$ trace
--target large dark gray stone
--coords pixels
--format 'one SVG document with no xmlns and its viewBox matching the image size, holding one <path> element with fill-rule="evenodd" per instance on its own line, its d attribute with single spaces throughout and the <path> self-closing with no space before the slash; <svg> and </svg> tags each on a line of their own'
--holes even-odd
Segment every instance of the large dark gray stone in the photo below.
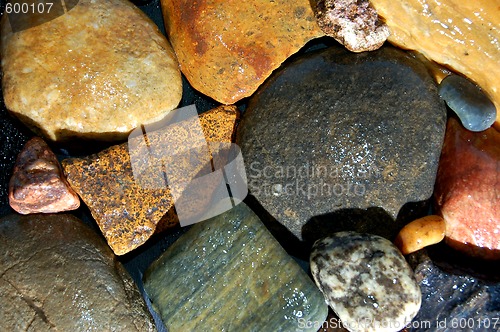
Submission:
<svg viewBox="0 0 500 332">
<path fill-rule="evenodd" d="M 244 155 L 250 191 L 268 212 L 300 239 L 304 234 L 304 225 L 313 217 L 350 209 L 377 209 L 377 215 L 387 214 L 390 220 L 396 218 L 404 203 L 427 200 L 431 196 L 445 129 L 446 108 L 439 98 L 435 84 L 422 64 L 402 51 L 387 47 L 371 53 L 354 54 L 335 48 L 330 48 L 304 56 L 280 70 L 252 97 L 238 129 L 237 141 Z"/>
<path fill-rule="evenodd" d="M 37 214 L 28 216 L 10 215 L 0 219 L 0 331 L 46 331 L 51 330 L 66 331 L 156 331 L 155 327 L 141 295 L 133 282 L 102 238 L 76 218 L 66 214 L 50 215 Z"/>
</svg>

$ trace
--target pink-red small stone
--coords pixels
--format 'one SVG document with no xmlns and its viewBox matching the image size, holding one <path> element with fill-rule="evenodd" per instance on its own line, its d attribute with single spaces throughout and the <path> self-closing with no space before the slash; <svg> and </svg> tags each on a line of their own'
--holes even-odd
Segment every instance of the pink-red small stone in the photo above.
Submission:
<svg viewBox="0 0 500 332">
<path fill-rule="evenodd" d="M 14 168 L 13 175 L 9 184 L 9 202 L 11 207 L 16 211 L 22 214 L 43 213 L 55 213 L 77 209 L 80 205 L 80 201 L 78 195 L 71 189 L 64 176 L 60 165 L 56 157 L 47 144 L 40 137 L 36 137 L 27 142 L 20 154 L 18 156 Z"/>
<path fill-rule="evenodd" d="M 446 242 L 453 247 L 474 256 L 490 259 L 500 259 L 500 132 L 493 128 L 476 133 L 466 130 L 456 119 L 452 118 L 448 122 L 445 140 L 440 160 L 435 191 L 435 196 L 442 215 L 446 223 Z"/>
</svg>

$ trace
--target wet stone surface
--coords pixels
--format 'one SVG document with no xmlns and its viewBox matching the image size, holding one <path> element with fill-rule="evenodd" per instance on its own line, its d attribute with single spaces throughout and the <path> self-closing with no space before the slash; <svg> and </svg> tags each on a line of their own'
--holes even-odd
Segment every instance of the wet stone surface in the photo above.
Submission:
<svg viewBox="0 0 500 332">
<path fill-rule="evenodd" d="M 496 119 L 496 107 L 489 99 L 480 88 L 470 81 L 463 77 L 456 75 L 451 75 L 442 80 L 439 86 L 439 94 L 444 99 L 447 104 L 457 115 L 465 128 L 471 131 L 477 132 L 485 130 L 492 126 Z"/>
<path fill-rule="evenodd" d="M 452 246 L 470 255 L 491 259 L 500 259 L 500 195 L 500 133 L 494 128 L 490 128 L 482 132 L 472 132 L 467 130 L 454 118 L 449 118 L 447 126 L 446 135 L 440 160 L 434 195 L 440 212 L 446 222 L 446 242 Z"/>
<path fill-rule="evenodd" d="M 140 246 L 152 236 L 159 224 L 158 232 L 178 225 L 178 220 L 172 208 L 173 200 L 169 186 L 153 189 L 143 186 L 137 180 L 133 171 L 128 142 L 119 145 L 115 145 L 98 153 L 81 158 L 70 158 L 63 160 L 62 165 L 69 183 L 87 205 L 113 251 L 119 255 L 125 254 Z M 199 119 L 205 138 L 207 142 L 231 142 L 236 120 L 238 116 L 236 108 L 227 106 L 213 109 L 200 115 Z M 147 137 L 151 146 L 163 146 L 168 143 L 178 148 L 185 144 L 195 144 L 186 138 L 189 134 L 188 130 L 169 131 L 149 133 Z M 146 165 L 148 172 L 145 181 L 160 181 L 164 183 L 161 163 L 156 161 L 162 158 L 154 159 L 146 158 L 135 158 Z M 140 146 L 145 151 L 147 146 L 144 141 L 140 141 Z M 175 155 L 178 164 L 185 160 Z M 141 156 L 149 156 L 145 153 L 136 153 Z M 179 143 L 175 146 L 172 142 Z M 205 165 L 196 165 L 201 167 Z"/>
<path fill-rule="evenodd" d="M 103 240 L 93 231 L 76 218 L 68 214 L 22 216 L 15 214 L 0 219 L 0 323 L 0 331 L 156 331 L 152 319 L 135 284 Z"/>
<path fill-rule="evenodd" d="M 316 283 L 323 293 L 328 303 L 342 321 L 342 325 L 350 331 L 399 331 L 412 320 L 419 310 L 421 302 L 421 294 L 410 267 L 396 247 L 390 241 L 378 236 L 352 232 L 339 232 L 318 241 L 314 244 L 311 256 L 311 271 Z"/>
<path fill-rule="evenodd" d="M 382 225 L 395 219 L 404 203 L 428 200 L 432 194 L 445 127 L 446 109 L 438 95 L 437 90 L 424 65 L 398 50 L 391 48 L 356 55 L 334 47 L 303 56 L 275 74 L 251 99 L 238 129 L 236 142 L 241 148 L 246 166 L 250 192 L 269 213 L 300 239 L 304 234 L 304 226 L 314 217 L 351 209 L 375 209 L 378 215 L 386 214 L 388 218 L 380 218 Z"/>
<path fill-rule="evenodd" d="M 409 256 L 409 262 L 413 268 L 422 293 L 422 306 L 413 323 L 408 326 L 408 331 L 497 331 L 500 327 L 500 277 L 497 272 L 500 268 L 500 262 L 483 262 L 476 260 L 471 260 L 455 254 L 443 246 L 417 252 Z"/>
<path fill-rule="evenodd" d="M 258 218 L 245 204 L 241 203 L 231 210 L 212 219 L 196 224 L 170 247 L 166 251 L 146 272 L 144 279 L 145 290 L 169 331 L 193 331 L 197 330 L 218 331 L 316 331 L 313 326 L 306 326 L 305 321 L 313 321 L 323 322 L 327 315 L 327 307 L 323 297 L 312 281 L 296 262 L 284 251 Z"/>
<path fill-rule="evenodd" d="M 9 202 L 12 208 L 21 214 L 44 213 L 54 213 L 73 210 L 77 209 L 80 205 L 80 201 L 78 196 L 71 188 L 64 177 L 62 169 L 55 155 L 42 138 L 34 137 L 28 141 L 21 152 L 18 156 L 14 168 L 13 175 L 9 184 Z"/>
</svg>

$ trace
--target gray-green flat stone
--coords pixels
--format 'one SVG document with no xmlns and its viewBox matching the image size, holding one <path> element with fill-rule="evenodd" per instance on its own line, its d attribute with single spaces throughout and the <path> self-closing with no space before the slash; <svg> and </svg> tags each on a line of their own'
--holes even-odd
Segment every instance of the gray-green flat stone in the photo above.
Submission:
<svg viewBox="0 0 500 332">
<path fill-rule="evenodd" d="M 241 203 L 230 211 L 209 220 L 196 224 L 167 250 L 146 272 L 144 279 L 145 289 L 153 304 L 170 332 L 185 331 L 314 331 L 307 322 L 323 322 L 327 315 L 327 308 L 322 294 L 307 275 L 284 250 L 272 236 L 259 219 L 245 204 Z"/>
<path fill-rule="evenodd" d="M 12 214 L 0 219 L 0 331 L 122 331 L 139 332 L 156 331 L 153 321 L 141 295 L 133 281 L 101 237 L 75 217 L 67 214 L 36 214 L 25 216 Z"/>
<path fill-rule="evenodd" d="M 333 48 L 305 55 L 276 72 L 251 98 L 238 129 L 236 142 L 241 148 L 245 163 L 250 192 L 271 215 L 300 239 L 307 238 L 304 227 L 312 218 L 351 209 L 379 208 L 389 216 L 379 224 L 383 227 L 397 217 L 404 203 L 428 200 L 432 195 L 445 128 L 446 108 L 437 92 L 437 88 L 424 65 L 400 50 L 385 47 L 373 52 L 357 54 Z"/>
<path fill-rule="evenodd" d="M 412 270 L 400 252 L 390 241 L 375 235 L 352 232 L 340 232 L 315 242 L 311 253 L 310 266 L 315 282 L 324 294 L 327 302 L 341 320 L 344 327 L 353 332 L 390 331 L 394 332 L 402 330 L 415 316 L 418 312 L 421 304 L 421 292 Z"/>
</svg>

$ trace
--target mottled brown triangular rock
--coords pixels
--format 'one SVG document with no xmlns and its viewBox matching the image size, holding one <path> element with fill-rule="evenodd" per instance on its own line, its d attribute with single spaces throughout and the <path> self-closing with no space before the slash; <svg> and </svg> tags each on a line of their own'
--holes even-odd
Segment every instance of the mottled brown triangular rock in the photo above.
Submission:
<svg viewBox="0 0 500 332">
<path fill-rule="evenodd" d="M 16 211 L 22 214 L 43 213 L 53 213 L 77 209 L 80 205 L 80 201 L 77 195 L 68 184 L 64 176 L 59 163 L 56 157 L 47 144 L 40 137 L 35 137 L 28 141 L 18 156 L 14 168 L 13 175 L 10 180 L 9 187 L 9 202 L 11 207 Z"/>
<path fill-rule="evenodd" d="M 181 70 L 194 88 L 224 104 L 232 104 L 241 99 L 252 94 L 265 79 L 291 55 L 296 52 L 310 40 L 324 35 L 316 22 L 309 0 L 298 0 L 294 1 L 282 0 L 270 1 L 266 0 L 244 1 L 202 0 L 197 1 L 161 0 L 164 18 L 169 37 L 180 64 Z"/>
<path fill-rule="evenodd" d="M 169 189 L 146 189 L 142 187 L 135 181 L 129 153 L 128 142 L 108 148 L 100 153 L 83 158 L 73 158 L 64 160 L 62 164 L 65 172 L 71 185 L 87 205 L 113 251 L 120 256 L 143 244 L 154 232 L 159 222 L 163 219 L 162 229 L 168 228 L 177 224 L 173 207 L 172 196 Z M 208 142 L 215 141 L 230 142 L 237 117 L 236 107 L 221 107 L 200 115 L 200 122 L 205 135 Z M 148 134 L 147 140 L 152 144 L 161 144 L 162 137 Z M 181 142 L 185 144 L 184 137 L 180 137 Z"/>
<path fill-rule="evenodd" d="M 235 127 L 239 118 L 239 112 L 235 106 L 231 105 L 222 105 L 200 115 L 200 122 L 207 142 L 230 142 L 234 141 Z M 169 211 L 165 214 L 157 225 L 155 233 L 159 233 L 179 225 L 178 217 L 175 211 L 175 207 L 171 207 Z"/>
</svg>

